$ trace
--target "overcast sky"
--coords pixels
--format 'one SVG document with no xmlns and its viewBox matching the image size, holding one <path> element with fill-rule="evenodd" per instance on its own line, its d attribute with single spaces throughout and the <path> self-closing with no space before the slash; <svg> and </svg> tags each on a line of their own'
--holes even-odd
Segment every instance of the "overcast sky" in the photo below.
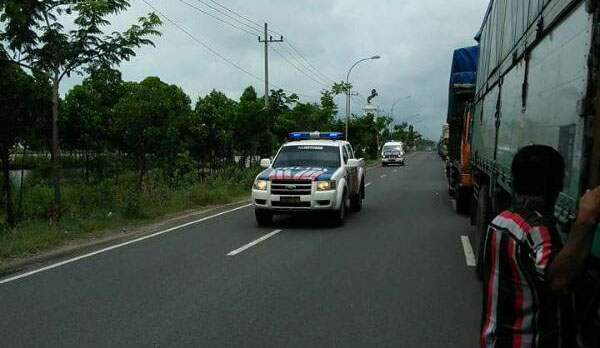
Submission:
<svg viewBox="0 0 600 348">
<path fill-rule="evenodd" d="M 269 28 L 281 33 L 313 65 L 328 78 L 335 81 L 343 80 L 350 66 L 359 59 L 380 54 L 381 60 L 363 62 L 353 70 L 350 80 L 359 96 L 352 99 L 352 112 L 360 113 L 372 88 L 376 88 L 379 94 L 374 103 L 388 115 L 394 100 L 410 94 L 412 98 L 398 103 L 394 109 L 395 119 L 401 121 L 417 113 L 422 115 L 414 119 L 416 128 L 427 137 L 437 140 L 445 119 L 448 90 L 449 70 L 454 48 L 476 44 L 473 39 L 478 30 L 488 4 L 488 0 L 362 0 L 251 0 L 216 0 L 221 4 L 258 23 L 269 22 Z M 139 81 L 148 76 L 158 76 L 165 82 L 180 85 L 194 101 L 216 88 L 237 101 L 244 88 L 252 84 L 262 96 L 264 89 L 263 83 L 229 65 L 163 19 L 162 36 L 154 39 L 156 47 L 139 49 L 136 57 L 120 66 L 124 80 Z M 146 0 L 159 10 L 222 55 L 260 78 L 264 77 L 264 52 L 256 37 L 218 21 L 178 0 Z M 274 52 L 270 52 L 270 81 L 276 85 L 308 97 L 301 97 L 301 101 L 317 101 L 323 86 L 302 74 Z M 128 12 L 110 20 L 115 27 L 124 27 L 152 10 L 141 0 L 131 0 L 132 5 Z M 207 7 L 202 1 L 233 15 L 209 0 L 182 0 L 233 23 L 232 20 Z M 62 93 L 81 81 L 74 77 L 63 84 Z M 336 98 L 340 115 L 346 114 L 344 97 Z M 285 55 L 285 51 L 276 44 L 275 48 Z M 288 51 L 295 54 L 289 45 L 285 45 Z M 288 59 L 300 67 L 298 62 Z M 236 23 L 247 30 L 251 29 Z"/>
</svg>

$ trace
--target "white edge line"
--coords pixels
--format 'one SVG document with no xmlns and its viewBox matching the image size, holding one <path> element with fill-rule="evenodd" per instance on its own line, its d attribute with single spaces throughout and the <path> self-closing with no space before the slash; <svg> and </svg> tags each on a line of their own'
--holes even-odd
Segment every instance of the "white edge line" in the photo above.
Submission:
<svg viewBox="0 0 600 348">
<path fill-rule="evenodd" d="M 228 253 L 227 256 L 234 256 L 252 247 L 281 232 L 283 231 L 281 230 L 275 230 L 266 235 L 263 236 L 243 246 Z"/>
<path fill-rule="evenodd" d="M 381 179 L 388 177 L 386 176 L 388 175 L 384 174 L 379 178 L 383 178 Z"/>
<path fill-rule="evenodd" d="M 115 249 L 131 244 L 155 237 L 166 233 L 192 225 L 198 223 L 229 213 L 246 208 L 251 206 L 253 204 L 247 204 L 242 206 L 199 219 L 161 231 L 137 238 L 132 240 L 108 247 L 86 254 L 37 269 L 0 280 L 0 284 L 11 282 L 23 278 L 58 267 L 83 259 L 109 251 Z"/>
<path fill-rule="evenodd" d="M 473 250 L 470 242 L 468 236 L 467 236 L 462 235 L 461 238 L 462 243 L 465 255 L 466 261 L 467 266 L 471 267 L 475 267 L 476 266 L 476 262 Z"/>
<path fill-rule="evenodd" d="M 370 186 L 371 184 L 372 186 L 372 182 L 368 182 L 370 183 L 365 184 L 365 188 Z"/>
</svg>

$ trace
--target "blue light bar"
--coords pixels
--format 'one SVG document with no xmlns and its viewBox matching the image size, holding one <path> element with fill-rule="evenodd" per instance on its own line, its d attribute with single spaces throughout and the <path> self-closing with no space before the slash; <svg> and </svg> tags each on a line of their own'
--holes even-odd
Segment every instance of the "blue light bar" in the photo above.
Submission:
<svg viewBox="0 0 600 348">
<path fill-rule="evenodd" d="M 295 140 L 318 139 L 322 139 L 335 140 L 343 138 L 344 133 L 340 132 L 293 132 L 288 134 L 290 138 Z"/>
</svg>

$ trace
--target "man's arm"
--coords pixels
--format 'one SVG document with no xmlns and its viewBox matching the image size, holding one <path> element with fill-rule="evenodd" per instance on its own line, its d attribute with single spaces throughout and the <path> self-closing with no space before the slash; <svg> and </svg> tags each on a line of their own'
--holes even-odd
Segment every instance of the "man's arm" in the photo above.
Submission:
<svg viewBox="0 0 600 348">
<path fill-rule="evenodd" d="M 568 293 L 572 284 L 584 265 L 589 255 L 594 234 L 600 215 L 600 186 L 592 191 L 588 191 L 580 200 L 577 218 L 570 231 L 567 241 L 562 249 L 556 256 L 550 266 L 549 273 L 549 283 L 553 291 L 560 293 Z"/>
</svg>

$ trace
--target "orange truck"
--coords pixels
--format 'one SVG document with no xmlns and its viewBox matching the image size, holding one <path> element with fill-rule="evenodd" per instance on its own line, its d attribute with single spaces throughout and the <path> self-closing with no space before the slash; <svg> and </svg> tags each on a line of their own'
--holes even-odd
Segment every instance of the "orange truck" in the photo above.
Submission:
<svg viewBox="0 0 600 348">
<path fill-rule="evenodd" d="M 471 107 L 475 94 L 477 63 L 479 55 L 479 46 L 460 48 L 454 51 L 450 81 L 447 123 L 449 128 L 448 153 L 446 160 L 446 170 L 450 195 L 456 200 L 456 212 L 462 214 L 469 214 L 472 203 L 473 180 L 470 163 L 470 143 L 472 123 L 471 116 Z"/>
</svg>

